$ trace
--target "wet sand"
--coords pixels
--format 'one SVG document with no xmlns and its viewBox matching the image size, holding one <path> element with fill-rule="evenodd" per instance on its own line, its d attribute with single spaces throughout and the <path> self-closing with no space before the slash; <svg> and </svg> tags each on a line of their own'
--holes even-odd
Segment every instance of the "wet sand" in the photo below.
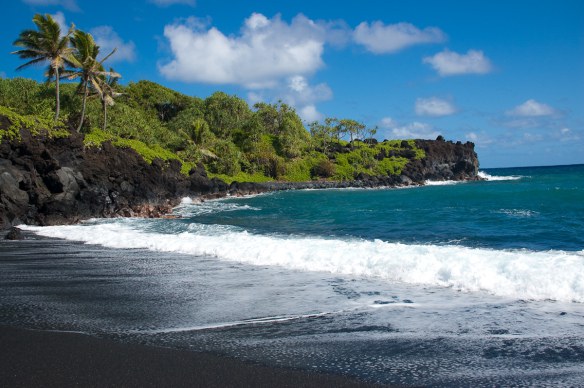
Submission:
<svg viewBox="0 0 584 388">
<path fill-rule="evenodd" d="M 4 387 L 199 387 L 374 387 L 369 384 L 334 375 L 317 374 L 301 371 L 269 367 L 226 358 L 211 354 L 116 342 L 75 333 L 47 332 L 0 326 L 0 381 Z"/>
</svg>

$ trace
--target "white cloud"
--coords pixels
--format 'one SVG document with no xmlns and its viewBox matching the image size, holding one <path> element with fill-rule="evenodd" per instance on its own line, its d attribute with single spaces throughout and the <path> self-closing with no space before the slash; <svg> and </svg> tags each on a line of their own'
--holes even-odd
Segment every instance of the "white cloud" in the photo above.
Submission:
<svg viewBox="0 0 584 388">
<path fill-rule="evenodd" d="M 426 123 L 414 122 L 403 126 L 392 129 L 392 133 L 396 138 L 405 139 L 413 138 L 420 139 L 435 139 L 440 133 L 435 128 L 430 125 Z"/>
<path fill-rule="evenodd" d="M 385 117 L 383 118 L 382 118 L 379 124 L 379 125 L 381 128 L 390 129 L 394 128 L 398 126 L 398 124 L 395 120 L 390 117 Z"/>
<path fill-rule="evenodd" d="M 310 123 L 316 121 L 322 120 L 324 116 L 324 115 L 317 111 L 315 105 L 307 105 L 303 107 L 298 111 L 299 116 L 306 122 Z"/>
<path fill-rule="evenodd" d="M 530 117 L 537 117 L 554 115 L 556 112 L 556 110 L 550 106 L 546 104 L 537 102 L 531 98 L 522 104 L 517 106 L 511 110 L 507 111 L 507 115 L 511 116 Z"/>
<path fill-rule="evenodd" d="M 465 54 L 460 54 L 447 50 L 445 50 L 430 57 L 425 57 L 422 62 L 429 64 L 438 72 L 440 76 L 447 76 L 463 74 L 484 74 L 489 73 L 492 69 L 491 61 L 484 55 L 482 51 L 474 50 L 470 50 Z"/>
<path fill-rule="evenodd" d="M 300 75 L 289 77 L 287 87 L 288 91 L 285 100 L 292 105 L 299 105 L 312 104 L 316 102 L 330 100 L 332 97 L 332 91 L 327 84 L 323 83 L 313 86 L 310 85 L 305 77 Z"/>
<path fill-rule="evenodd" d="M 80 11 L 80 9 L 76 1 L 77 0 L 23 0 L 23 3 L 34 6 L 61 6 L 71 11 L 76 11 L 74 12 Z"/>
<path fill-rule="evenodd" d="M 470 132 L 465 135 L 466 140 L 474 143 L 479 147 L 485 147 L 488 145 L 493 143 L 494 141 L 492 138 L 483 132 L 478 133 L 476 132 Z"/>
<path fill-rule="evenodd" d="M 415 111 L 417 115 L 422 116 L 428 116 L 437 117 L 451 115 L 455 113 L 456 109 L 454 105 L 450 102 L 436 97 L 432 97 L 428 98 L 417 98 L 415 105 Z"/>
<path fill-rule="evenodd" d="M 63 12 L 59 11 L 54 14 L 49 15 L 53 18 L 53 19 L 59 26 L 61 31 L 61 35 L 66 35 L 69 30 L 70 26 L 67 25 Z"/>
<path fill-rule="evenodd" d="M 413 122 L 405 125 L 401 125 L 389 117 L 385 117 L 380 122 L 380 127 L 386 130 L 384 136 L 396 139 L 436 139 L 440 133 L 439 131 L 429 124 L 420 122 Z"/>
<path fill-rule="evenodd" d="M 158 68 L 165 78 L 187 82 L 198 82 L 220 84 L 238 84 L 250 88 L 265 88 L 276 87 L 280 81 L 290 76 L 311 74 L 323 66 L 322 53 L 327 37 L 326 28 L 301 14 L 295 16 L 289 24 L 278 15 L 270 19 L 260 13 L 255 13 L 245 20 L 240 34 L 227 36 L 216 28 L 203 26 L 199 19 L 190 18 L 165 27 L 164 34 L 169 41 L 174 59 Z"/>
<path fill-rule="evenodd" d="M 565 128 L 562 128 L 554 134 L 554 137 L 560 139 L 560 141 L 577 141 L 581 139 L 580 134 L 567 127 L 563 127 Z"/>
<path fill-rule="evenodd" d="M 196 1 L 194 0 L 149 0 L 150 2 L 162 7 L 165 7 L 177 4 L 189 5 L 194 7 L 196 5 Z"/>
<path fill-rule="evenodd" d="M 446 40 L 446 36 L 439 28 L 429 27 L 422 30 L 409 23 L 401 23 L 386 25 L 379 21 L 371 23 L 363 22 L 356 27 L 353 36 L 355 42 L 364 46 L 367 50 L 376 54 L 393 53 L 410 46 L 418 44 L 431 43 L 439 43 Z"/>
<path fill-rule="evenodd" d="M 109 58 L 106 64 L 114 62 L 125 61 L 133 62 L 136 57 L 134 41 L 124 42 L 121 38 L 111 26 L 100 26 L 95 28 L 90 31 L 95 40 L 96 44 L 100 46 L 100 53 L 102 57 L 109 54 L 114 48 L 117 48 L 116 53 Z"/>
<path fill-rule="evenodd" d="M 6 72 L 2 71 L 0 71 L 0 78 L 6 78 Z"/>
<path fill-rule="evenodd" d="M 301 118 L 307 122 L 311 122 L 317 120 L 321 120 L 324 116 L 317 109 L 315 104 L 322 101 L 330 100 L 333 95 L 332 91 L 327 84 L 322 83 L 312 86 L 304 76 L 296 75 L 288 78 L 285 87 L 281 88 L 277 88 L 271 92 L 276 94 L 286 103 L 296 108 Z"/>
<path fill-rule="evenodd" d="M 253 92 L 248 92 L 247 96 L 248 102 L 249 105 L 252 106 L 257 103 L 266 101 L 265 100 L 263 94 L 255 91 L 251 91 Z"/>
</svg>

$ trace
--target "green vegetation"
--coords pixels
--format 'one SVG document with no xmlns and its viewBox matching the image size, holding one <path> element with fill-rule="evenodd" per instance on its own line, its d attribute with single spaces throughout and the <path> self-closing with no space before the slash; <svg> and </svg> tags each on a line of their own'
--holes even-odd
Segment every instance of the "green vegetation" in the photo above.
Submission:
<svg viewBox="0 0 584 388">
<path fill-rule="evenodd" d="M 220 178 L 227 182 L 284 180 L 288 181 L 331 180 L 352 180 L 362 175 L 383 176 L 399 174 L 410 160 L 425 158 L 424 151 L 417 148 L 413 140 L 405 141 L 398 140 L 378 142 L 374 138 L 377 130 L 354 120 L 330 118 L 309 124 L 309 132 L 293 108 L 282 102 L 273 104 L 257 103 L 252 108 L 241 98 L 217 92 L 204 99 L 188 96 L 149 81 L 131 82 L 125 86 L 116 84 L 121 76 L 112 70 L 104 71 L 103 63 L 115 50 L 98 62 L 99 48 L 90 34 L 72 28 L 64 37 L 66 50 L 62 48 L 63 41 L 58 41 L 62 60 L 54 62 L 48 54 L 35 58 L 26 64 L 49 61 L 49 79 L 80 80 L 78 84 L 70 82 L 40 83 L 22 78 L 0 79 L 0 138 L 18 139 L 20 127 L 28 129 L 34 134 L 45 133 L 49 136 L 64 136 L 68 130 L 84 133 L 86 147 L 99 147 L 107 140 L 117 147 L 133 149 L 151 163 L 155 158 L 165 161 L 176 159 L 183 164 L 181 171 L 185 174 L 202 162 L 210 176 Z M 34 21 L 40 31 L 24 31 L 14 44 L 28 48 L 14 53 L 26 59 L 34 42 L 33 33 L 55 35 L 56 31 L 52 17 L 36 15 Z M 6 126 L 2 115 L 10 122 Z M 61 119 L 53 120 L 53 114 Z"/>
<path fill-rule="evenodd" d="M 48 80 L 55 78 L 55 93 L 56 101 L 55 120 L 59 119 L 60 107 L 60 92 L 59 87 L 60 75 L 60 71 L 64 69 L 66 65 L 70 64 L 69 59 L 73 49 L 69 46 L 70 36 L 73 31 L 73 25 L 65 35 L 62 34 L 59 24 L 49 15 L 36 14 L 32 19 L 38 30 L 32 30 L 28 29 L 21 32 L 18 38 L 14 41 L 14 45 L 22 48 L 12 53 L 19 55 L 20 58 L 30 60 L 17 68 L 20 69 L 44 62 L 50 62 L 46 73 Z"/>
<path fill-rule="evenodd" d="M 0 105 L 0 116 L 2 116 L 8 121 L 7 125 L 3 125 L 0 128 L 0 142 L 4 139 L 12 140 L 16 139 L 20 139 L 20 129 L 23 128 L 29 130 L 33 136 L 45 136 L 52 138 L 66 137 L 70 135 L 63 122 L 56 122 L 50 119 L 46 119 L 35 115 L 24 115 L 16 113 L 11 109 L 4 106 Z"/>
</svg>

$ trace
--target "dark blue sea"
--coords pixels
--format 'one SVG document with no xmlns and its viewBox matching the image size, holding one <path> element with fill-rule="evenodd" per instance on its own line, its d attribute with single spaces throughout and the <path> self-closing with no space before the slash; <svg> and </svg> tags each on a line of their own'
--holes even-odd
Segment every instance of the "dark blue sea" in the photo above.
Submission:
<svg viewBox="0 0 584 388">
<path fill-rule="evenodd" d="M 429 182 L 423 187 L 401 188 L 290 191 L 202 202 L 187 197 L 174 212 L 182 218 L 91 220 L 75 226 L 25 227 L 30 239 L 0 245 L 0 323 L 42 329 L 85 332 L 93 335 L 197 351 L 208 351 L 265 364 L 348 375 L 371 382 L 436 386 L 584 386 L 584 165 L 483 170 L 484 182 Z"/>
</svg>

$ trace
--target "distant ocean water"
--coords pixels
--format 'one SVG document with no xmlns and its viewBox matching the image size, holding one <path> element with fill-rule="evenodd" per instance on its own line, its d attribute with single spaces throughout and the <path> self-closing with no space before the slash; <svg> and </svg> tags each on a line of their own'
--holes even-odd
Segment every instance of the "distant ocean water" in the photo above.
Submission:
<svg viewBox="0 0 584 388">
<path fill-rule="evenodd" d="M 44 250 L 56 260 L 48 261 L 31 248 L 30 260 L 22 261 L 22 254 L 7 254 L 0 277 L 7 296 L 0 305 L 8 323 L 80 331 L 181 348 L 212 351 L 271 364 L 347 374 L 373 382 L 457 386 L 582 384 L 584 380 L 584 165 L 484 170 L 482 182 L 430 182 L 424 187 L 401 189 L 303 190 L 202 202 L 186 198 L 175 211 L 182 218 L 93 220 L 75 226 L 23 227 L 37 235 L 87 243 L 94 245 L 66 244 Z M 27 282 L 17 275 L 23 271 L 30 272 Z"/>
</svg>

